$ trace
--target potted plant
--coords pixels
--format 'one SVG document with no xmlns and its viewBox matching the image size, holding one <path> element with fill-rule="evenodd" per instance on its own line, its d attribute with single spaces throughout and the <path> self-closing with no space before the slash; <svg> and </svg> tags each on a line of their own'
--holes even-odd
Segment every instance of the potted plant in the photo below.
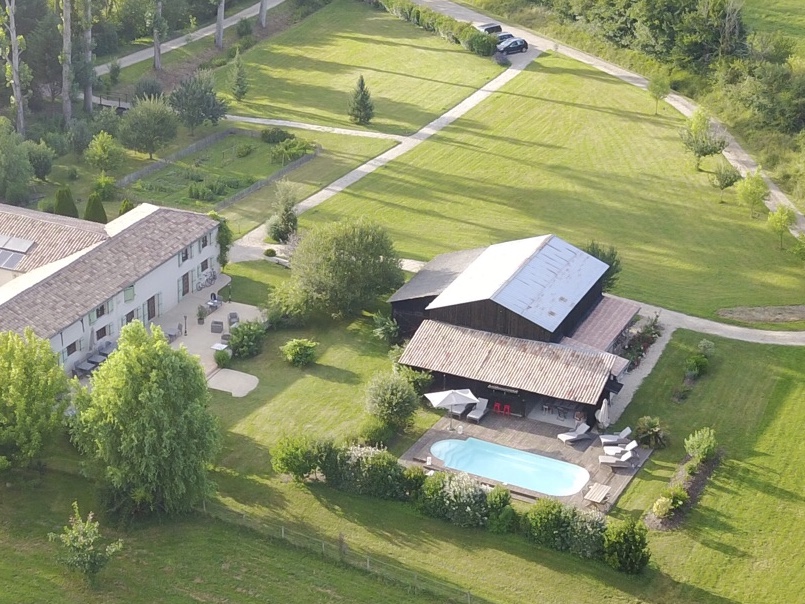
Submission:
<svg viewBox="0 0 805 604">
<path fill-rule="evenodd" d="M 205 321 L 205 317 L 207 316 L 207 310 L 205 306 L 203 305 L 199 305 L 197 309 L 197 315 L 198 323 L 199 325 L 203 325 Z"/>
</svg>

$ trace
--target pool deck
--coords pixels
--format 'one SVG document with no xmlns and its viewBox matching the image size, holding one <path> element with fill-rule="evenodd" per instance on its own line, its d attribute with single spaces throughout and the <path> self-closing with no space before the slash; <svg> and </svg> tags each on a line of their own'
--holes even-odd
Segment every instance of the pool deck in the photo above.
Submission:
<svg viewBox="0 0 805 604">
<path fill-rule="evenodd" d="M 465 439 L 471 437 L 578 465 L 587 469 L 590 474 L 590 482 L 576 495 L 552 498 L 582 509 L 597 509 L 605 513 L 615 503 L 630 481 L 650 455 L 650 450 L 640 448 L 635 451 L 638 456 L 638 462 L 634 468 L 611 468 L 598 465 L 598 456 L 605 454 L 597 435 L 573 444 L 565 444 L 557 438 L 558 434 L 568 431 L 568 427 L 563 427 L 531 419 L 489 414 L 478 424 L 462 420 L 453 419 L 453 431 L 449 430 L 451 420 L 447 417 L 442 418 L 401 456 L 400 461 L 408 465 L 421 465 L 429 469 L 450 470 L 443 466 L 442 462 L 430 453 L 432 443 L 446 439 Z M 594 482 L 612 487 L 604 504 L 594 504 L 584 499 L 584 495 Z M 517 487 L 506 485 L 512 492 L 513 497 L 528 502 L 547 495 Z M 488 478 L 476 476 L 481 482 L 494 485 L 499 483 Z M 432 457 L 430 466 L 424 463 L 428 456 Z"/>
</svg>

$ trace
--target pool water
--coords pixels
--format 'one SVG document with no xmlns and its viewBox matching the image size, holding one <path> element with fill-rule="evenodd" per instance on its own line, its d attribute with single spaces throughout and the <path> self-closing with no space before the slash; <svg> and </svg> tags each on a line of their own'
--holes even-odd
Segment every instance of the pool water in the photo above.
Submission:
<svg viewBox="0 0 805 604">
<path fill-rule="evenodd" d="M 446 467 L 548 495 L 557 496 L 566 496 L 578 493 L 590 479 L 590 473 L 582 467 L 562 461 L 473 438 L 462 440 L 452 439 L 435 442 L 430 448 L 431 454 L 442 461 Z"/>
</svg>

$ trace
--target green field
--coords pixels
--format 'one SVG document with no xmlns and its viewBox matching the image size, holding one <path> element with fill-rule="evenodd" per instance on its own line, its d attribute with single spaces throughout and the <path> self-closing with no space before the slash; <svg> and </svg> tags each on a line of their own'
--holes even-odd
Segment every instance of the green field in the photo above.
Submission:
<svg viewBox="0 0 805 604">
<path fill-rule="evenodd" d="M 790 37 L 797 41 L 799 54 L 805 57 L 805 4 L 799 0 L 747 0 L 744 6 L 743 14 L 748 25 L 757 31 L 773 33 L 778 32 Z"/>
<path fill-rule="evenodd" d="M 206 211 L 213 209 L 215 204 L 233 195 L 257 181 L 268 177 L 283 167 L 281 163 L 273 163 L 271 157 L 272 146 L 263 143 L 260 139 L 242 135 L 233 135 L 225 138 L 204 149 L 131 184 L 123 194 L 138 200 L 145 200 L 163 205 Z M 225 192 L 208 201 L 201 201 L 189 197 L 189 185 L 194 182 L 202 183 L 215 181 L 219 179 L 231 182 L 233 186 L 227 186 Z M 253 150 L 243 157 L 238 157 L 238 152 L 245 152 L 249 147 Z"/>
<path fill-rule="evenodd" d="M 478 57 L 434 35 L 356 0 L 336 0 L 299 24 L 243 53 L 251 87 L 245 101 L 238 103 L 232 100 L 231 114 L 287 119 L 336 126 L 353 127 L 346 114 L 350 96 L 359 75 L 363 75 L 371 92 L 375 107 L 375 118 L 369 127 L 374 130 L 402 134 L 412 133 L 460 102 L 503 70 L 488 58 Z M 228 93 L 225 67 L 217 71 L 217 86 L 222 93 Z"/>
<path fill-rule="evenodd" d="M 750 220 L 747 209 L 736 205 L 734 192 L 728 191 L 723 205 L 706 172 L 696 172 L 676 133 L 683 123 L 680 115 L 666 106 L 654 117 L 654 103 L 645 92 L 581 64 L 559 56 L 543 55 L 524 72 L 465 116 L 406 155 L 375 172 L 302 217 L 302 228 L 348 216 L 369 216 L 388 228 L 402 257 L 427 260 L 439 253 L 552 232 L 579 246 L 592 239 L 614 244 L 622 255 L 623 271 L 616 293 L 690 314 L 713 317 L 718 308 L 801 303 L 805 275 L 801 261 L 780 250 L 764 218 Z M 705 161 L 703 170 L 711 170 L 713 165 Z"/>
</svg>

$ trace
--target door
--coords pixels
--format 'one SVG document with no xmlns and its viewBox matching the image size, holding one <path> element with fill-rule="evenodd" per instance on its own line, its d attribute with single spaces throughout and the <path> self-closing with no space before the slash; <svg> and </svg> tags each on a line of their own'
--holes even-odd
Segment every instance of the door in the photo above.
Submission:
<svg viewBox="0 0 805 604">
<path fill-rule="evenodd" d="M 156 316 L 156 296 L 153 296 L 147 300 L 147 321 L 153 320 Z"/>
<path fill-rule="evenodd" d="M 181 293 L 182 297 L 186 296 L 190 291 L 190 274 L 189 272 L 182 275 L 182 280 Z"/>
</svg>

